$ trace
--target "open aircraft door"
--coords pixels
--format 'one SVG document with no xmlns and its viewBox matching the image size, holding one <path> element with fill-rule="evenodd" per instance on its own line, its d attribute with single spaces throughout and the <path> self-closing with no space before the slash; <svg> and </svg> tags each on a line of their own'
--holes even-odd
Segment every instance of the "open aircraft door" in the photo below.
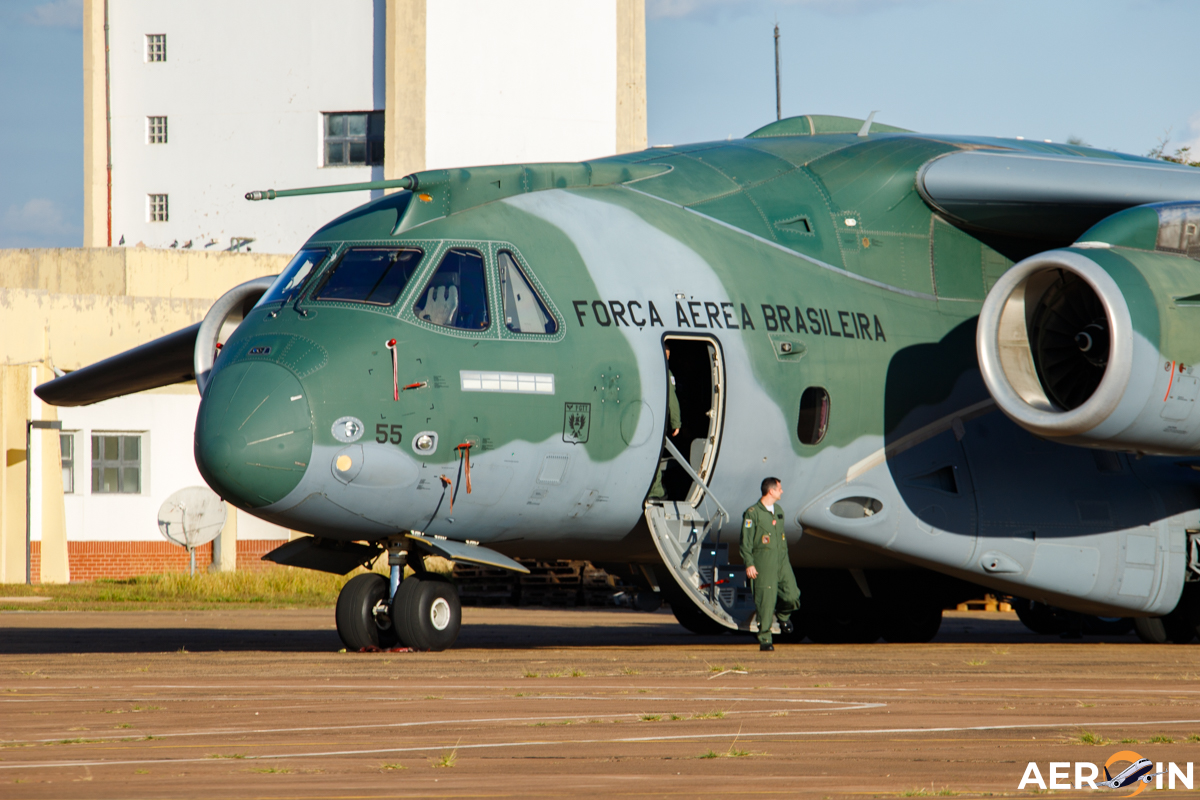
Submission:
<svg viewBox="0 0 1200 800">
<path fill-rule="evenodd" d="M 731 521 L 729 513 L 709 489 L 720 445 L 726 397 L 725 370 L 719 342 L 706 336 L 665 336 L 663 346 L 671 351 L 670 367 L 675 379 L 682 420 L 681 435 L 675 440 L 689 452 L 686 457 L 668 435 L 664 437 L 664 457 L 660 464 L 666 499 L 648 499 L 645 504 L 646 521 L 664 565 L 684 595 L 706 617 L 696 626 L 717 631 L 724 629 L 756 630 L 753 597 L 746 582 L 744 566 L 729 564 L 728 543 L 721 542 L 721 529 Z M 665 591 L 671 603 L 683 600 Z"/>
</svg>

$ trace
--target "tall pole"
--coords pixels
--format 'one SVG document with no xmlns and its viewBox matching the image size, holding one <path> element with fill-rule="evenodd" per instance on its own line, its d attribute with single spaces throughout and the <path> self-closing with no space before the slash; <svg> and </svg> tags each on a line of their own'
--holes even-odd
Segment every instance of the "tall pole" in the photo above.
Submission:
<svg viewBox="0 0 1200 800">
<path fill-rule="evenodd" d="M 781 119 L 781 89 L 780 66 L 780 35 L 778 22 L 774 27 L 775 74 L 775 85 L 776 101 L 777 121 Z"/>
</svg>

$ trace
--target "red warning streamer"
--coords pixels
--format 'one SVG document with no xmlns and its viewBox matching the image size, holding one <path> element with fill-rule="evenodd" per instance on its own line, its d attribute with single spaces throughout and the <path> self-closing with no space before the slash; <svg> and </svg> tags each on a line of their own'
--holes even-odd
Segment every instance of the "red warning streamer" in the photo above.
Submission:
<svg viewBox="0 0 1200 800">
<path fill-rule="evenodd" d="M 398 370 L 398 358 L 396 346 L 398 342 L 394 338 L 386 341 L 386 348 L 390 351 L 393 371 L 393 397 L 394 401 L 399 401 Z"/>
<path fill-rule="evenodd" d="M 457 446 L 456 448 L 464 462 L 465 472 L 464 483 L 468 495 L 472 493 L 471 471 L 469 454 L 473 443 L 464 443 Z"/>
</svg>

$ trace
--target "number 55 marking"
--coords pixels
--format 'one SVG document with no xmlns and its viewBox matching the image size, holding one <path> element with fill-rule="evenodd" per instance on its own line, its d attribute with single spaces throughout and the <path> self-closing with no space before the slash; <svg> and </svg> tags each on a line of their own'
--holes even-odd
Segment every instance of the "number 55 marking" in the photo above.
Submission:
<svg viewBox="0 0 1200 800">
<path fill-rule="evenodd" d="M 385 443 L 400 444 L 402 440 L 402 424 L 393 424 L 389 426 L 383 422 L 376 425 L 375 440 L 379 443 Z"/>
</svg>

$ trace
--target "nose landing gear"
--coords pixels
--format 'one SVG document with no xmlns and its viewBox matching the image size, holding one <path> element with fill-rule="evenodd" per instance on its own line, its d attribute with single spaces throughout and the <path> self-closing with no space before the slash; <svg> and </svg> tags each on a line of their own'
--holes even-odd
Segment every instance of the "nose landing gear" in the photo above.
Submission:
<svg viewBox="0 0 1200 800">
<path fill-rule="evenodd" d="M 353 651 L 378 647 L 387 649 L 401 644 L 417 650 L 441 651 L 450 648 L 457 638 L 461 625 L 461 605 L 456 588 L 444 576 L 422 571 L 404 579 L 389 602 L 390 586 L 388 578 L 376 573 L 361 574 L 347 582 L 338 599 L 336 609 L 337 631 L 347 649 Z"/>
</svg>

